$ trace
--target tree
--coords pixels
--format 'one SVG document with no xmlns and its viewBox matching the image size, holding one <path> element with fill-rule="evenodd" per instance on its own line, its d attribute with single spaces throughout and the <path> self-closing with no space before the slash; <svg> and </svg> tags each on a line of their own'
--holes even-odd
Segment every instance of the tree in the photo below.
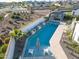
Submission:
<svg viewBox="0 0 79 59">
<path fill-rule="evenodd" d="M 59 8 L 61 6 L 57 4 L 50 4 L 49 7 L 50 10 L 54 10 Z"/>
<path fill-rule="evenodd" d="M 4 44 L 3 46 L 2 44 L 1 51 L 3 53 L 5 53 L 8 46 L 8 44 Z"/>
<path fill-rule="evenodd" d="M 0 15 L 0 21 L 4 20 L 3 19 L 2 15 L 1 17 Z"/>
<path fill-rule="evenodd" d="M 8 38 L 5 38 L 4 42 L 5 40 L 5 44 L 8 44 L 10 39 L 10 37 L 6 37 Z"/>
<path fill-rule="evenodd" d="M 0 38 L 0 46 L 4 45 L 3 44 L 3 42 Z"/>
<path fill-rule="evenodd" d="M 76 21 L 79 21 L 79 16 L 76 16 Z"/>
<path fill-rule="evenodd" d="M 65 20 L 72 20 L 73 19 L 73 15 L 67 15 L 67 13 L 64 17 Z"/>
<path fill-rule="evenodd" d="M 17 40 L 21 38 L 24 34 L 21 30 L 17 29 L 14 29 L 14 30 L 10 32 L 10 35 L 16 39 Z"/>
</svg>

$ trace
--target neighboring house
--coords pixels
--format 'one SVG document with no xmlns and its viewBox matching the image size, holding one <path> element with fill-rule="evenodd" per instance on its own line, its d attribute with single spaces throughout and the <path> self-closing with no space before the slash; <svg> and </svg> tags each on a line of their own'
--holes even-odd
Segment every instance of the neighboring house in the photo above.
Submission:
<svg viewBox="0 0 79 59">
<path fill-rule="evenodd" d="M 64 18 L 64 12 L 60 11 L 55 11 L 50 13 L 49 20 L 61 20 L 61 22 Z"/>
<path fill-rule="evenodd" d="M 49 2 L 39 2 L 35 1 L 37 2 L 33 2 L 33 8 L 36 9 L 47 9 L 49 6 Z"/>
<path fill-rule="evenodd" d="M 74 16 L 79 16 L 79 9 L 74 10 L 72 11 Z"/>
<path fill-rule="evenodd" d="M 75 3 L 79 2 L 79 0 L 72 0 L 73 3 Z"/>
<path fill-rule="evenodd" d="M 12 12 L 20 13 L 21 12 L 30 12 L 26 9 L 28 8 L 18 8 L 14 7 L 16 8 L 12 8 Z"/>
<path fill-rule="evenodd" d="M 76 22 L 75 25 L 73 35 L 73 37 L 72 37 L 74 40 L 75 41 L 78 43 L 79 43 L 79 22 Z"/>
</svg>

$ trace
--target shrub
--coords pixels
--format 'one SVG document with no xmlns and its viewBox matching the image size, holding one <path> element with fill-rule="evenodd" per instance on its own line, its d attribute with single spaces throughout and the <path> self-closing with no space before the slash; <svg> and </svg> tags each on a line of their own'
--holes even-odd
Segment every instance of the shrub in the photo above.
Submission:
<svg viewBox="0 0 79 59">
<path fill-rule="evenodd" d="M 0 46 L 4 45 L 3 44 L 2 40 L 0 40 Z"/>
<path fill-rule="evenodd" d="M 17 13 L 18 16 L 20 16 L 20 13 Z"/>
<path fill-rule="evenodd" d="M 20 19 L 20 17 L 18 16 L 14 16 L 14 15 L 10 18 L 16 19 Z"/>
<path fill-rule="evenodd" d="M 13 14 L 14 15 L 16 15 L 15 11 Z"/>
<path fill-rule="evenodd" d="M 76 46 L 78 47 L 74 47 L 76 48 L 74 49 L 76 53 L 78 53 L 79 55 L 79 46 Z"/>
<path fill-rule="evenodd" d="M 1 15 L 0 17 L 0 21 L 2 21 L 3 17 Z"/>
<path fill-rule="evenodd" d="M 5 54 L 0 52 L 0 59 L 4 59 Z"/>
<path fill-rule="evenodd" d="M 77 16 L 76 19 L 76 21 L 79 21 L 79 16 Z"/>
<path fill-rule="evenodd" d="M 3 53 L 5 53 L 8 46 L 8 44 L 4 44 L 3 46 L 2 44 L 1 51 Z"/>
<path fill-rule="evenodd" d="M 76 47 L 79 45 L 75 42 L 72 42 L 71 47 L 75 48 Z"/>
<path fill-rule="evenodd" d="M 11 24 L 13 24 L 13 22 L 11 21 L 8 22 Z"/>
<path fill-rule="evenodd" d="M 72 41 L 72 32 L 71 31 L 67 31 L 67 34 L 68 40 Z"/>
<path fill-rule="evenodd" d="M 71 33 L 71 31 L 67 31 L 67 35 L 70 35 Z"/>
<path fill-rule="evenodd" d="M 49 20 L 49 17 L 43 17 L 47 20 Z"/>
<path fill-rule="evenodd" d="M 16 39 L 17 40 L 23 36 L 24 36 L 24 32 L 22 32 L 22 31 L 18 29 L 14 29 L 14 30 L 10 32 L 10 35 Z"/>
<path fill-rule="evenodd" d="M 72 20 L 73 18 L 73 16 L 71 15 L 66 15 L 65 13 L 64 19 L 67 20 Z"/>
<path fill-rule="evenodd" d="M 9 37 L 7 38 L 5 38 L 5 43 L 8 44 L 10 39 Z"/>
<path fill-rule="evenodd" d="M 0 37 L 4 36 L 2 35 L 4 34 L 0 34 Z"/>
<path fill-rule="evenodd" d="M 71 31 L 67 31 L 68 40 L 69 40 L 71 44 L 69 45 L 73 48 L 73 52 L 78 53 L 79 55 L 79 44 L 72 40 L 72 32 Z"/>
<path fill-rule="evenodd" d="M 13 37 L 17 36 L 16 35 L 14 29 L 12 32 L 11 30 L 9 34 Z"/>
</svg>

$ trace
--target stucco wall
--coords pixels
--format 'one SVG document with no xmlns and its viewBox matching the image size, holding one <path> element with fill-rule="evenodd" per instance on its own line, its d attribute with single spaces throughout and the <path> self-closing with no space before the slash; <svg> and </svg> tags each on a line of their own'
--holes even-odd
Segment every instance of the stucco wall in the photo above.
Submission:
<svg viewBox="0 0 79 59">
<path fill-rule="evenodd" d="M 76 23 L 76 24 L 73 35 L 73 39 L 77 42 L 79 43 L 79 23 Z"/>
</svg>

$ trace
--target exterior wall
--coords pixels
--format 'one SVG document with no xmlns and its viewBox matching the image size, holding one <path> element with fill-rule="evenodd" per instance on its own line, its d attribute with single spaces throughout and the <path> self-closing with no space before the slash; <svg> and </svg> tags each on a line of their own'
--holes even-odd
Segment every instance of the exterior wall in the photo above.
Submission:
<svg viewBox="0 0 79 59">
<path fill-rule="evenodd" d="M 71 11 L 73 12 L 73 15 L 78 16 L 79 16 L 79 9 Z"/>
<path fill-rule="evenodd" d="M 74 42 L 75 40 L 78 44 L 79 42 L 79 23 L 76 23 L 76 24 L 74 31 L 73 36 Z"/>
<path fill-rule="evenodd" d="M 72 21 L 70 29 L 71 29 L 73 32 L 76 24 L 76 18 L 73 18 L 73 21 Z"/>
<path fill-rule="evenodd" d="M 12 37 L 11 40 L 10 39 L 9 44 L 5 55 L 4 59 L 13 59 L 14 52 L 15 46 L 15 41 Z"/>
</svg>

